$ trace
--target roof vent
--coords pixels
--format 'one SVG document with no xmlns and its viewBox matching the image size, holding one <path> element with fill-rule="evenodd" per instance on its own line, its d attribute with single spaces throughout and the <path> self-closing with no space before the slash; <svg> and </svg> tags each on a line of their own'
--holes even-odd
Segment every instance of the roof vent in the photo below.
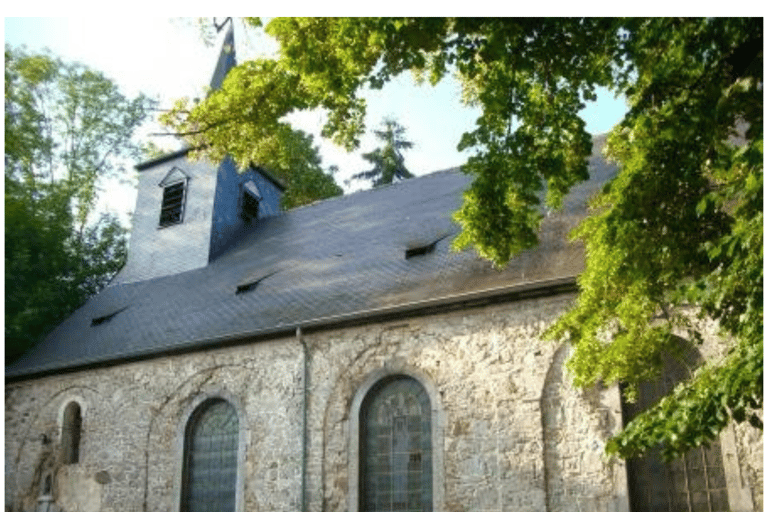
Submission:
<svg viewBox="0 0 768 512">
<path fill-rule="evenodd" d="M 238 285 L 235 293 L 237 295 L 248 292 L 253 291 L 258 285 L 260 283 L 267 278 L 277 273 L 277 271 L 273 271 L 258 278 L 254 280 L 242 283 L 243 284 Z"/>
<path fill-rule="evenodd" d="M 408 248 L 406 248 L 405 255 L 405 259 L 409 259 L 416 256 L 421 256 L 433 252 L 438 242 L 439 242 L 450 235 L 448 234 L 442 236 L 427 244 L 423 244 L 419 245 L 415 244 Z"/>
<path fill-rule="evenodd" d="M 428 245 L 422 246 L 406 249 L 405 254 L 405 258 L 409 259 L 413 257 L 427 254 L 433 252 L 436 244 L 436 241 Z"/>
<path fill-rule="evenodd" d="M 91 322 L 91 328 L 108 322 L 117 315 L 129 307 L 127 306 L 119 309 L 109 314 L 102 316 L 93 318 Z"/>
</svg>

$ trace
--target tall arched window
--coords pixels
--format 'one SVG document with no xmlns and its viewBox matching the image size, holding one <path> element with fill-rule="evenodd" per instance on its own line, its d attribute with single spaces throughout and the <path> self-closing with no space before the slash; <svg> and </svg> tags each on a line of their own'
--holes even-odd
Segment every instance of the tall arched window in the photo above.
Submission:
<svg viewBox="0 0 768 512">
<path fill-rule="evenodd" d="M 397 376 L 382 381 L 371 389 L 364 399 L 360 411 L 360 447 L 361 453 L 359 482 L 361 487 L 359 495 L 360 511 L 429 511 L 433 510 L 432 487 L 432 465 L 431 410 L 429 397 L 421 384 L 411 377 Z"/>
<path fill-rule="evenodd" d="M 63 464 L 77 464 L 79 461 L 79 457 L 82 423 L 82 418 L 80 405 L 77 402 L 73 401 L 68 403 L 64 411 L 62 426 L 61 442 L 62 460 Z"/>
<path fill-rule="evenodd" d="M 679 458 L 667 464 L 662 461 L 658 448 L 650 451 L 646 456 L 627 460 L 628 479 L 632 512 L 653 512 L 659 510 L 681 512 L 728 512 L 729 508 L 727 488 L 720 443 L 716 439 L 707 447 L 694 448 Z M 668 357 L 661 378 L 654 382 L 640 384 L 637 403 L 623 403 L 624 418 L 628 421 L 672 391 L 677 383 L 689 376 L 689 372 L 682 364 Z M 693 363 L 696 355 L 690 354 Z"/>
<path fill-rule="evenodd" d="M 185 431 L 185 446 L 181 508 L 182 512 L 234 512 L 236 508 L 236 486 L 237 474 L 239 425 L 235 408 L 224 399 L 210 399 L 199 406 L 190 417 Z"/>
</svg>

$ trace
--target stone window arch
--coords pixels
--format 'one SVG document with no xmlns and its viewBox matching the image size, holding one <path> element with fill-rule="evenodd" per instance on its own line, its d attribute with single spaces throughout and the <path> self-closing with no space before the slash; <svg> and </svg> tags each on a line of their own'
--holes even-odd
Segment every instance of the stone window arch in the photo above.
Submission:
<svg viewBox="0 0 768 512">
<path fill-rule="evenodd" d="M 402 368 L 396 369 L 388 368 L 375 372 L 369 376 L 354 397 L 350 417 L 349 510 L 414 510 L 423 511 L 442 510 L 444 498 L 442 449 L 444 422 L 438 395 L 430 380 L 419 372 Z"/>
<path fill-rule="evenodd" d="M 63 414 L 61 434 L 61 455 L 63 464 L 77 464 L 80 460 L 80 451 L 82 431 L 82 411 L 80 405 L 77 401 L 71 401 L 66 406 Z"/>
<path fill-rule="evenodd" d="M 185 429 L 180 511 L 185 512 L 193 512 L 213 510 L 224 512 L 239 510 L 238 503 L 239 476 L 241 463 L 240 446 L 240 423 L 236 408 L 227 400 L 217 397 L 207 399 L 197 406 L 189 417 Z"/>
</svg>

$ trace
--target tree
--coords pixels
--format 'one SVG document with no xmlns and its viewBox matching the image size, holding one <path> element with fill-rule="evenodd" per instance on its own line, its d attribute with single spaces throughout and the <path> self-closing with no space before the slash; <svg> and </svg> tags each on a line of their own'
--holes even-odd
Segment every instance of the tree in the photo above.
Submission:
<svg viewBox="0 0 768 512">
<path fill-rule="evenodd" d="M 636 417 L 608 446 L 609 451 L 627 457 L 661 444 L 665 456 L 674 456 L 714 438 L 729 420 L 763 426 L 756 412 L 762 408 L 762 143 L 762 21 L 758 19 L 534 19 L 276 18 L 264 28 L 281 46 L 279 59 L 244 63 L 226 81 L 220 97 L 197 106 L 178 126 L 195 127 L 196 141 L 209 143 L 212 154 L 250 155 L 243 142 L 269 137 L 264 112 L 274 121 L 292 110 L 323 109 L 328 113 L 323 133 L 348 149 L 356 148 L 364 128 L 365 101 L 358 95 L 364 87 L 379 88 L 400 72 L 411 70 L 435 83 L 448 73 L 456 73 L 463 83 L 465 96 L 482 110 L 475 129 L 463 135 L 458 148 L 475 150 L 462 169 L 474 178 L 455 217 L 462 230 L 453 243 L 458 250 L 470 246 L 500 267 L 521 251 L 535 246 L 544 208 L 558 209 L 567 191 L 587 178 L 591 138 L 578 114 L 599 85 L 627 98 L 631 109 L 609 135 L 605 154 L 617 163 L 621 171 L 592 202 L 590 215 L 572 235 L 585 245 L 586 269 L 578 279 L 578 301 L 546 333 L 551 339 L 566 340 L 575 347 L 569 366 L 578 385 L 625 382 L 629 396 L 640 381 L 659 375 L 664 354 L 679 354 L 685 344 L 701 340 L 697 319 L 715 319 L 732 348 L 724 360 L 711 362 L 650 410 Z M 209 117 L 214 105 L 222 105 L 222 110 Z"/>
<path fill-rule="evenodd" d="M 381 147 L 377 148 L 371 152 L 363 154 L 362 157 L 373 165 L 372 169 L 355 174 L 350 179 L 358 179 L 371 180 L 374 187 L 392 183 L 394 179 L 402 180 L 412 178 L 413 174 L 406 168 L 402 151 L 413 147 L 413 143 L 404 139 L 405 129 L 396 120 L 388 118 L 383 121 L 382 129 L 374 130 L 375 136 L 385 144 Z"/>
<path fill-rule="evenodd" d="M 101 289 L 122 266 L 126 255 L 126 231 L 112 215 L 97 215 L 95 208 L 101 179 L 121 176 L 120 159 L 134 157 L 140 149 L 130 141 L 133 131 L 145 119 L 152 102 L 142 96 L 132 99 L 125 98 L 112 82 L 99 73 L 79 64 L 68 64 L 47 54 L 30 54 L 23 49 L 5 48 L 5 320 L 6 364 L 14 360 L 89 297 Z"/>
<path fill-rule="evenodd" d="M 271 140 L 269 169 L 282 180 L 286 188 L 281 200 L 282 206 L 287 209 L 307 204 L 320 199 L 341 195 L 343 191 L 335 182 L 333 175 L 333 168 L 327 172 L 322 169 L 318 148 L 313 145 L 313 137 L 301 131 L 285 128 L 284 132 Z"/>
<path fill-rule="evenodd" d="M 221 88 L 210 92 L 206 100 L 192 107 L 189 98 L 178 100 L 173 109 L 159 117 L 161 121 L 174 128 L 177 134 L 185 137 L 192 147 L 197 148 L 190 157 L 205 156 L 214 161 L 220 161 L 229 155 L 240 169 L 246 169 L 255 164 L 266 168 L 288 185 L 282 200 L 283 207 L 290 208 L 341 194 L 343 190 L 335 183 L 333 176 L 322 169 L 318 150 L 312 143 L 312 136 L 293 128 L 282 118 L 287 114 L 304 106 L 300 91 L 293 89 L 298 85 L 295 79 L 269 60 L 261 59 L 244 63 L 229 71 Z M 235 125 L 243 129 L 233 132 Z"/>
</svg>

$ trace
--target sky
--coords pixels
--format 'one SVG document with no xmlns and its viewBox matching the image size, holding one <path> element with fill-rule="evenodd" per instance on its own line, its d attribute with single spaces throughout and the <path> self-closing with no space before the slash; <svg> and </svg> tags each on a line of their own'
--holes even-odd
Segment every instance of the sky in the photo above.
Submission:
<svg viewBox="0 0 768 512">
<path fill-rule="evenodd" d="M 14 46 L 24 45 L 31 51 L 47 49 L 64 60 L 80 62 L 102 72 L 117 83 L 125 94 L 132 96 L 141 92 L 160 101 L 160 108 L 167 108 L 178 97 L 202 97 L 214 70 L 220 49 L 223 32 L 211 44 L 206 45 L 194 18 L 121 17 L 118 24 L 114 15 L 109 17 L 37 18 L 5 18 L 4 27 L 5 43 Z M 461 165 L 469 155 L 455 150 L 461 134 L 472 129 L 479 112 L 461 105 L 459 84 L 454 79 L 444 79 L 435 87 L 416 85 L 410 75 L 404 74 L 380 91 L 367 93 L 368 111 L 366 125 L 369 130 L 378 126 L 385 117 L 393 117 L 406 128 L 406 137 L 416 145 L 404 154 L 406 165 L 411 172 L 418 175 Z M 321 114 L 302 114 L 289 118 L 294 126 L 314 135 L 315 144 L 319 144 L 323 167 L 338 166 L 336 180 L 348 193 L 364 185 L 358 182 L 346 187 L 344 182 L 350 175 L 371 168 L 360 155 L 377 147 L 376 139 L 369 133 L 365 136 L 357 153 L 349 154 L 319 136 L 323 120 Z M 626 110 L 625 102 L 604 91 L 597 101 L 582 112 L 590 133 L 604 133 L 620 120 Z M 238 61 L 273 53 L 277 46 L 270 38 L 244 29 L 241 23 L 235 22 L 235 44 Z M 123 217 L 135 202 L 135 190 L 116 187 L 103 203 Z M 177 148 L 172 137 L 152 137 L 153 142 L 169 149 Z M 164 131 L 159 126 L 146 127 L 143 134 Z"/>
</svg>

